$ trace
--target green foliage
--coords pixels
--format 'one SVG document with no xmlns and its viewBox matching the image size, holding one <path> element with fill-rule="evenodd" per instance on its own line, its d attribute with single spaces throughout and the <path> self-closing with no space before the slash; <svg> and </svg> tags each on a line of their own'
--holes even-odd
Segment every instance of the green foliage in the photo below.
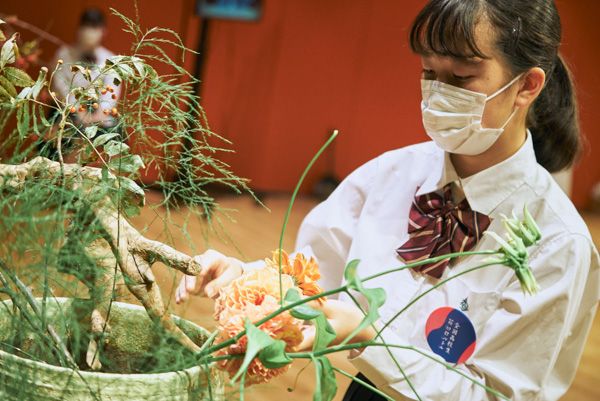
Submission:
<svg viewBox="0 0 600 401">
<path fill-rule="evenodd" d="M 252 324 L 246 316 L 244 326 L 246 331 L 246 335 L 248 339 L 248 344 L 242 365 L 235 376 L 231 380 L 232 383 L 238 380 L 245 372 L 247 368 L 258 353 L 262 350 L 275 343 L 275 340 L 269 336 L 269 335 Z"/>
<path fill-rule="evenodd" d="M 344 340 L 344 343 L 350 341 L 353 337 L 364 329 L 377 321 L 380 316 L 378 310 L 385 302 L 386 298 L 385 290 L 381 288 L 368 289 L 364 287 L 360 279 L 357 275 L 357 271 L 359 260 L 352 260 L 346 267 L 344 276 L 349 289 L 357 291 L 363 295 L 367 301 L 369 306 L 369 311 L 356 329 Z"/>
<path fill-rule="evenodd" d="M 294 360 L 288 356 L 285 351 L 286 343 L 282 340 L 277 340 L 272 343 L 264 348 L 259 354 L 259 360 L 266 368 L 270 369 L 274 369 L 282 367 L 292 362 Z"/>
<path fill-rule="evenodd" d="M 140 284 L 131 278 L 123 279 L 118 268 L 122 253 L 119 234 L 112 243 L 100 220 L 101 215 L 113 214 L 130 223 L 146 203 L 146 193 L 150 188 L 162 190 L 162 200 L 151 207 L 188 215 L 186 221 L 194 219 L 203 222 L 207 244 L 215 232 L 221 231 L 220 218 L 228 218 L 209 191 L 215 184 L 237 192 L 250 192 L 244 180 L 233 173 L 219 159 L 230 143 L 211 131 L 194 89 L 197 80 L 167 54 L 169 46 L 184 55 L 188 53 L 175 32 L 154 28 L 146 30 L 139 24 L 115 11 L 131 34 L 133 43 L 131 55 L 116 55 L 97 67 L 81 63 L 55 66 L 85 78 L 86 86 L 70 86 L 70 95 L 62 99 L 51 91 L 51 84 L 58 76 L 57 71 L 41 68 L 36 79 L 13 64 L 19 57 L 19 34 L 7 38 L 0 33 L 0 81 L 0 231 L 4 240 L 0 243 L 0 260 L 5 280 L 0 285 L 1 300 L 11 298 L 16 306 L 14 324 L 23 325 L 35 334 L 35 346 L 25 349 L 20 342 L 0 344 L 2 350 L 59 365 L 87 369 L 86 355 L 74 355 L 75 366 L 44 329 L 47 312 L 45 305 L 53 297 L 91 298 L 103 305 L 109 317 L 112 300 L 136 301 L 121 288 Z M 165 370 L 167 365 L 181 370 L 196 363 L 196 357 L 180 351 L 181 344 L 174 345 L 173 334 L 158 330 L 162 336 L 159 342 L 166 359 L 160 363 L 144 364 L 148 372 Z M 105 110 L 113 116 L 116 126 L 109 130 L 100 123 L 84 122 L 102 103 L 103 91 L 111 91 L 103 82 L 107 79 L 122 91 L 114 110 Z M 168 220 L 159 220 L 162 241 L 168 244 L 181 237 L 194 249 L 194 244 L 184 226 L 175 228 Z M 278 341 L 265 350 L 263 358 L 272 366 L 283 363 L 286 357 Z M 27 313 L 30 298 L 39 300 L 40 313 Z M 141 180 L 147 171 L 158 176 L 154 182 Z M 105 324 L 100 337 L 110 339 L 111 328 Z M 97 244 L 104 244 L 109 253 L 98 251 Z M 141 266 L 139 276 L 148 280 L 151 275 L 144 273 Z M 99 346 L 99 360 L 108 365 Z M 34 169 L 34 162 L 44 163 L 44 168 Z M 24 298 L 22 292 L 26 287 L 31 295 Z M 141 226 L 136 229 L 144 233 L 149 227 Z M 29 319 L 19 318 L 26 313 Z"/>
<path fill-rule="evenodd" d="M 143 30 L 139 24 L 113 10 L 122 20 L 134 39 L 131 54 L 112 57 L 95 72 L 82 62 L 68 66 L 73 74 L 81 74 L 87 81 L 87 87 L 71 87 L 70 93 L 75 100 L 59 99 L 50 92 L 52 103 L 44 104 L 39 95 L 47 89 L 55 74 L 42 68 L 36 80 L 12 65 L 19 55 L 18 33 L 7 40 L 1 33 L 0 68 L 0 132 L 4 139 L 0 145 L 0 204 L 0 230 L 6 237 L 0 246 L 0 293 L 11 298 L 15 307 L 11 330 L 19 334 L 19 325 L 27 326 L 33 337 L 0 343 L 1 350 L 77 369 L 86 367 L 86 355 L 70 358 L 64 351 L 64 344 L 48 335 L 46 302 L 55 296 L 103 298 L 109 304 L 118 297 L 116 273 L 121 256 L 120 242 L 110 243 L 112 254 L 99 256 L 93 248 L 108 237 L 96 212 L 117 212 L 120 219 L 139 214 L 149 187 L 141 179 L 144 168 L 156 172 L 157 178 L 153 186 L 161 189 L 163 197 L 155 207 L 164 207 L 168 214 L 162 232 L 168 240 L 174 237 L 168 222 L 171 211 L 187 213 L 207 223 L 207 234 L 218 230 L 219 213 L 227 215 L 215 202 L 208 189 L 211 184 L 219 184 L 237 192 L 248 191 L 246 181 L 234 175 L 218 157 L 229 142 L 211 131 L 194 90 L 196 79 L 166 54 L 165 45 L 180 50 L 183 58 L 187 51 L 175 32 L 157 28 Z M 326 354 L 350 349 L 353 337 L 380 319 L 378 309 L 385 303 L 386 295 L 382 288 L 366 288 L 362 283 L 376 276 L 360 279 L 357 274 L 358 260 L 347 264 L 345 274 L 346 286 L 304 299 L 294 288 L 285 293 L 279 313 L 287 311 L 294 317 L 312 322 L 316 328 L 312 352 L 294 354 L 286 352 L 286 342 L 273 339 L 258 327 L 276 314 L 253 324 L 245 317 L 245 331 L 233 338 L 217 345 L 206 345 L 195 355 L 185 352 L 169 352 L 175 340 L 164 332 L 158 342 L 162 357 L 171 365 L 181 369 L 194 364 L 203 366 L 217 359 L 211 354 L 247 336 L 247 348 L 241 367 L 231 382 L 239 381 L 242 398 L 245 371 L 255 357 L 268 369 L 282 368 L 296 358 L 310 358 L 316 372 L 314 400 L 330 401 L 337 392 L 336 374 Z M 368 303 L 368 310 L 359 326 L 338 345 L 332 345 L 337 335 L 324 313 L 307 304 L 323 296 L 350 291 L 360 293 Z M 525 208 L 525 222 L 509 221 L 506 226 L 511 238 L 510 244 L 500 239 L 502 257 L 492 262 L 512 266 L 527 291 L 532 292 L 537 284 L 526 265 L 527 253 L 524 246 L 534 245 L 541 234 Z M 98 124 L 81 125 L 72 112 L 85 104 L 86 115 L 107 89 L 102 79 L 109 76 L 113 85 L 121 87 L 123 94 L 117 105 L 117 130 L 107 131 Z M 14 167 L 33 160 L 48 148 L 55 149 L 58 165 L 27 177 Z M 311 161 L 294 192 L 290 206 L 307 171 L 335 136 L 337 131 Z M 91 165 L 100 168 L 101 176 L 87 176 L 83 168 Z M 110 328 L 106 324 L 98 338 L 110 338 Z M 367 345 L 392 347 L 378 341 L 379 335 Z M 415 301 L 418 297 L 387 322 L 385 328 Z M 67 166 L 74 163 L 79 169 L 67 175 Z M 158 372 L 169 368 L 164 363 L 155 363 Z M 91 291 L 83 294 L 78 282 L 84 283 Z M 184 238 L 189 236 L 184 225 L 180 230 Z M 410 265 L 377 274 L 390 274 Z M 77 348 L 85 349 L 90 335 Z M 500 396 L 474 379 L 466 377 L 475 383 Z M 33 297 L 41 298 L 41 305 L 36 305 Z M 54 118 L 47 116 L 47 110 L 52 110 Z M 100 281 L 107 276 L 113 278 L 108 282 Z M 129 278 L 128 286 L 138 285 Z M 23 347 L 33 341 L 35 346 Z M 216 333 L 206 343 L 212 343 Z M 161 74 L 167 68 L 171 73 Z"/>
<path fill-rule="evenodd" d="M 321 356 L 317 357 L 313 357 L 314 367 L 315 365 L 316 383 L 313 399 L 315 401 L 328 401 L 332 400 L 337 392 L 337 383 L 332 365 L 326 356 Z"/>
</svg>

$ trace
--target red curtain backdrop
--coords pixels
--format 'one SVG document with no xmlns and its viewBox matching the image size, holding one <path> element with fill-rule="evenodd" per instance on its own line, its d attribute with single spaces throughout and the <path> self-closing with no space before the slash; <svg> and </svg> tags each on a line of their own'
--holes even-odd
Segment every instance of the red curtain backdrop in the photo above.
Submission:
<svg viewBox="0 0 600 401">
<path fill-rule="evenodd" d="M 251 179 L 251 186 L 258 191 L 291 191 L 307 164 L 334 129 L 341 131 L 334 144 L 310 172 L 302 191 L 310 192 L 314 183 L 328 173 L 327 156 L 333 161 L 333 173 L 341 179 L 363 163 L 387 150 L 427 140 L 421 124 L 419 77 L 421 68 L 419 59 L 412 55 L 407 44 L 408 26 L 425 1 L 371 0 L 263 0 L 263 15 L 259 22 L 244 22 L 229 20 L 211 20 L 208 25 L 201 86 L 202 103 L 213 131 L 232 141 L 234 153 L 221 156 L 238 175 Z M 573 173 L 572 199 L 579 208 L 588 206 L 591 187 L 600 180 L 600 165 L 595 160 L 594 152 L 600 149 L 600 137 L 595 132 L 600 123 L 599 79 L 597 69 L 600 62 L 600 26 L 592 20 L 600 13 L 600 3 L 596 0 L 556 0 L 563 22 L 563 52 L 573 67 L 578 85 L 582 127 L 588 138 L 589 150 Z M 90 1 L 70 2 L 60 0 L 33 7 L 31 2 L 13 1 L 2 6 L 2 14 L 14 14 L 68 42 L 74 41 L 78 17 L 85 6 L 98 6 L 110 14 L 110 6 L 129 17 L 136 16 L 133 1 Z M 140 25 L 148 29 L 157 26 L 171 29 L 179 33 L 187 46 L 196 50 L 200 39 L 202 19 L 195 14 L 195 0 L 143 0 L 138 2 Z M 129 51 L 131 36 L 122 31 L 123 25 L 117 17 L 109 16 L 106 46 L 117 53 Z M 43 46 L 43 58 L 49 60 L 57 47 L 46 41 Z M 194 56 L 189 54 L 184 64 L 189 71 L 194 71 Z M 153 181 L 153 171 L 147 171 L 144 180 Z M 172 49 L 170 55 L 177 57 L 177 51 Z"/>
</svg>

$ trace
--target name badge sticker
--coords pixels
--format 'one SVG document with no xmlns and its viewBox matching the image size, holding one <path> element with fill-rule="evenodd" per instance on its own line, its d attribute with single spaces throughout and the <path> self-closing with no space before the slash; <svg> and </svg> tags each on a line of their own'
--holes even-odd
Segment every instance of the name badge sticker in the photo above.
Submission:
<svg viewBox="0 0 600 401">
<path fill-rule="evenodd" d="M 476 334 L 473 326 L 470 320 L 463 312 L 458 309 L 447 307 L 442 307 L 434 311 L 427 320 L 426 325 L 426 337 L 429 345 L 434 353 L 441 356 L 449 363 L 463 363 L 473 354 L 476 344 Z"/>
</svg>

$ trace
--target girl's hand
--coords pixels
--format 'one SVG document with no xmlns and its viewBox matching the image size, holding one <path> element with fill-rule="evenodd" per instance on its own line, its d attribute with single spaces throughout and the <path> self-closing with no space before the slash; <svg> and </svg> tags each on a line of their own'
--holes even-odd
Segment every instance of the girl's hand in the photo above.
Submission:
<svg viewBox="0 0 600 401">
<path fill-rule="evenodd" d="M 330 324 L 337 334 L 336 339 L 332 341 L 331 345 L 335 345 L 341 342 L 356 329 L 365 316 L 358 307 L 352 304 L 336 300 L 327 300 L 321 305 L 318 301 L 313 301 L 308 304 L 315 309 L 323 311 Z M 312 349 L 315 337 L 316 326 L 312 325 L 303 327 L 304 338 L 300 346 L 300 350 L 307 350 Z M 376 336 L 376 330 L 370 325 L 352 338 L 349 343 L 356 343 L 370 341 Z"/>
<path fill-rule="evenodd" d="M 242 267 L 239 262 L 211 249 L 200 255 L 193 257 L 202 267 L 202 269 L 198 276 L 192 276 L 184 275 L 181 280 L 175 292 L 175 300 L 178 305 L 188 299 L 189 294 L 205 296 L 216 298 L 219 294 L 219 290 L 235 279 L 241 276 L 242 272 Z"/>
</svg>

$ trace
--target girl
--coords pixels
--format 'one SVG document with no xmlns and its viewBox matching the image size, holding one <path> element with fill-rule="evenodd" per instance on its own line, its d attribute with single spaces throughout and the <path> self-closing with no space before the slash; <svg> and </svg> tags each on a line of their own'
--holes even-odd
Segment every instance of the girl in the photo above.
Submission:
<svg viewBox="0 0 600 401">
<path fill-rule="evenodd" d="M 573 379 L 598 302 L 600 289 L 598 256 L 584 222 L 550 174 L 571 166 L 581 149 L 573 84 L 558 50 L 561 39 L 561 22 L 552 0 L 431 0 L 414 20 L 410 35 L 411 48 L 422 60 L 422 108 L 424 128 L 433 141 L 385 153 L 352 173 L 325 202 L 316 207 L 304 220 L 297 239 L 297 251 L 317 257 L 324 277 L 319 283 L 326 289 L 342 286 L 344 267 L 352 259 L 360 259 L 359 278 L 402 265 L 402 261 L 442 254 L 444 237 L 421 237 L 433 252 L 414 256 L 418 211 L 444 224 L 455 224 L 454 216 L 474 211 L 473 220 L 492 231 L 503 232 L 502 216 L 521 211 L 525 203 L 544 235 L 538 246 L 530 248 L 529 265 L 541 288 L 537 295 L 525 297 L 513 271 L 503 266 L 488 267 L 456 278 L 417 301 L 383 331 L 383 337 L 389 344 L 410 345 L 424 352 L 439 354 L 461 371 L 514 400 L 557 400 L 564 394 Z M 393 349 L 393 355 L 404 371 L 399 370 L 386 348 L 373 346 L 350 354 L 351 361 L 370 382 L 394 399 L 416 399 L 407 377 L 423 400 L 494 400 L 494 395 L 414 350 Z M 410 301 L 444 279 L 481 264 L 481 257 L 472 256 L 416 270 L 405 270 L 364 283 L 386 289 L 387 301 L 380 309 L 380 328 Z M 198 277 L 184 277 L 175 296 L 180 303 L 192 292 L 216 296 L 219 288 L 241 274 L 241 264 L 211 250 L 200 257 L 204 269 Z M 328 301 L 322 308 L 341 339 L 351 332 L 363 316 L 345 296 Z M 468 234 L 456 249 L 488 250 L 499 247 L 491 237 L 480 237 L 465 229 Z M 429 325 L 449 310 L 460 318 L 460 330 L 453 318 L 441 317 L 453 326 L 441 334 Z M 381 398 L 352 385 L 344 399 L 364 400 Z M 368 328 L 355 338 L 356 342 L 373 339 L 375 330 Z M 440 212 L 424 211 L 427 201 L 444 205 Z M 461 340 L 471 346 L 460 350 L 459 360 L 450 357 Z M 310 347 L 314 335 L 307 328 L 303 347 Z"/>
</svg>

